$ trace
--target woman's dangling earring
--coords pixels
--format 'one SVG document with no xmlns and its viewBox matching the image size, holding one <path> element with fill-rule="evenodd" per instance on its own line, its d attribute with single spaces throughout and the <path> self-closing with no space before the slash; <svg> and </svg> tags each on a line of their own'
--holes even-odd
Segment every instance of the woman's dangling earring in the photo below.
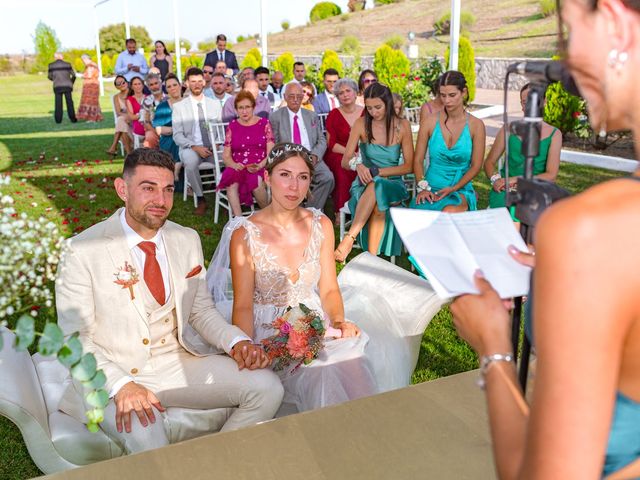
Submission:
<svg viewBox="0 0 640 480">
<path fill-rule="evenodd" d="M 624 66 L 627 61 L 629 57 L 628 53 L 624 51 L 621 52 L 614 48 L 615 49 L 611 49 L 608 55 L 608 66 L 615 69 L 616 71 L 620 72 Z"/>
</svg>

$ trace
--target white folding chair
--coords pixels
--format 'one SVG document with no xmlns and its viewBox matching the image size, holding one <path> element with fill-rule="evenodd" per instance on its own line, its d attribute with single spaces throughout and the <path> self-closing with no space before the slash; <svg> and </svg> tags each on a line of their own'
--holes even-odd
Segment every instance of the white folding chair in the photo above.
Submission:
<svg viewBox="0 0 640 480">
<path fill-rule="evenodd" d="M 213 161 L 204 161 L 199 164 L 198 168 L 202 184 L 202 191 L 203 195 L 209 193 L 216 193 L 216 203 L 218 194 L 217 187 L 219 178 L 218 174 L 219 170 L 217 154 L 217 150 L 224 145 L 225 132 L 226 124 L 213 124 L 209 126 L 209 134 L 214 146 Z M 188 180 L 186 173 L 184 179 L 183 200 L 186 201 L 190 188 L 192 191 L 192 186 Z M 197 196 L 190 192 L 193 196 L 194 206 L 197 208 L 198 201 Z M 217 209 L 216 214 L 217 217 Z"/>
<path fill-rule="evenodd" d="M 326 113 L 320 113 L 322 114 L 317 114 L 321 124 L 322 132 L 326 134 L 326 121 L 328 114 Z"/>
</svg>

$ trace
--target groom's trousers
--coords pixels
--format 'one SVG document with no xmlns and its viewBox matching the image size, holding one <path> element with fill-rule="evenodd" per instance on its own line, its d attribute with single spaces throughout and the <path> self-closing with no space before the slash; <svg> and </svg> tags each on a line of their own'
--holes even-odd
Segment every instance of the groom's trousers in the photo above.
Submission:
<svg viewBox="0 0 640 480">
<path fill-rule="evenodd" d="M 239 370 L 235 361 L 226 355 L 212 355 L 204 357 L 197 357 L 183 350 L 152 357 L 143 370 L 135 378 L 135 382 L 144 386 L 157 395 L 163 407 L 178 407 L 198 409 L 208 409 L 228 407 L 236 407 L 220 431 L 233 430 L 273 418 L 279 407 L 283 396 L 283 388 L 279 379 L 271 369 L 252 370 Z M 100 425 L 105 432 L 129 453 L 133 453 L 169 445 L 168 436 L 165 429 L 164 415 L 155 410 L 156 422 L 145 427 L 141 425 L 135 411 L 131 412 L 131 433 L 118 433 L 115 422 L 115 405 L 112 398 L 105 411 L 104 422 Z"/>
</svg>

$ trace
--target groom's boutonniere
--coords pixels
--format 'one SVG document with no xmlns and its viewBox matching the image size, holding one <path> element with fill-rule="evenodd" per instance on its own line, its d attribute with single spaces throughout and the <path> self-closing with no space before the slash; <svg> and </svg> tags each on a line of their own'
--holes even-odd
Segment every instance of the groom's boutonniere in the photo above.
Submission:
<svg viewBox="0 0 640 480">
<path fill-rule="evenodd" d="M 139 282 L 139 276 L 135 268 L 127 262 L 125 261 L 124 267 L 119 268 L 117 272 L 114 274 L 116 278 L 115 283 L 122 286 L 123 289 L 128 288 L 131 296 L 131 300 L 135 299 L 132 286 Z"/>
</svg>

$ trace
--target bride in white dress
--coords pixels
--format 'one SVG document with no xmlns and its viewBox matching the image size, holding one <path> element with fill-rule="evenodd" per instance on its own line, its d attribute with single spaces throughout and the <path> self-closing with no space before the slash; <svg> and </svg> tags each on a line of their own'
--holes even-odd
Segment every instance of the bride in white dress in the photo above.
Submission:
<svg viewBox="0 0 640 480">
<path fill-rule="evenodd" d="M 310 153 L 300 145 L 280 144 L 273 148 L 266 167 L 265 181 L 271 191 L 271 204 L 248 217 L 235 217 L 226 225 L 207 274 L 208 283 L 218 310 L 257 342 L 276 333 L 270 322 L 282 315 L 287 307 L 302 303 L 324 315 L 325 323 L 338 338 L 325 338 L 325 346 L 316 360 L 291 372 L 291 368 L 278 372 L 285 388 L 284 403 L 295 404 L 299 412 L 314 409 L 377 393 L 392 388 L 406 385 L 414 365 L 409 366 L 411 355 L 390 308 L 379 308 L 374 297 L 350 292 L 352 308 L 348 309 L 356 324 L 345 319 L 343 299 L 337 282 L 334 255 L 334 232 L 332 222 L 318 210 L 302 208 L 301 204 L 309 191 L 313 170 Z M 376 338 L 370 340 L 367 331 L 375 332 Z"/>
</svg>

